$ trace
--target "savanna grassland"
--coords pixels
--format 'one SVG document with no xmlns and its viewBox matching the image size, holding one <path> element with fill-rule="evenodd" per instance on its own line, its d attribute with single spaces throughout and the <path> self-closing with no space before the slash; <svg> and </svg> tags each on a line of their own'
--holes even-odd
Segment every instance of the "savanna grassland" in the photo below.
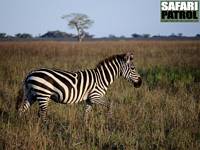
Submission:
<svg viewBox="0 0 200 150">
<path fill-rule="evenodd" d="M 149 150 L 159 149 L 168 150 L 186 150 L 191 149 L 195 150 L 200 149 L 200 41 L 123 41 L 103 42 L 105 41 L 76 43 L 77 42 L 64 42 L 36 41 L 34 42 L 0 42 L 0 149 L 40 150 L 71 149 L 83 150 L 108 149 L 130 150 L 134 149 Z M 90 115 L 89 126 L 84 125 L 84 102 L 77 105 L 69 105 L 57 104 L 51 101 L 48 113 L 48 121 L 45 125 L 41 123 L 37 116 L 38 108 L 38 104 L 34 104 L 29 111 L 20 118 L 16 113 L 15 106 L 17 94 L 22 84 L 22 80 L 30 70 L 42 67 L 54 68 L 73 71 L 96 67 L 99 61 L 114 54 L 122 53 L 129 51 L 134 52 L 134 60 L 137 70 L 141 74 L 143 81 L 141 88 L 135 89 L 132 85 L 122 78 L 115 81 L 111 86 L 106 94 L 105 99 L 109 101 L 113 101 L 113 116 L 111 120 L 107 116 L 107 110 L 101 106 L 95 106 Z"/>
</svg>

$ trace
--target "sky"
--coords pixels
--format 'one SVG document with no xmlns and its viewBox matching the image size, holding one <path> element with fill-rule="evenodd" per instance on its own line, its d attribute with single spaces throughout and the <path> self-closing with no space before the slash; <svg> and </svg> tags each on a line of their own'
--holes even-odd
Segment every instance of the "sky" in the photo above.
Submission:
<svg viewBox="0 0 200 150">
<path fill-rule="evenodd" d="M 18 33 L 29 33 L 35 36 L 41 35 L 49 31 L 53 31 L 58 30 L 63 31 L 69 33 L 76 33 L 75 30 L 71 29 L 67 26 L 67 21 L 61 18 L 63 15 L 73 13 L 83 13 L 88 15 L 94 22 L 91 28 L 86 31 L 90 33 L 96 37 L 104 37 L 109 35 L 124 36 L 130 37 L 134 33 L 142 34 L 161 35 L 168 35 L 182 33 L 187 36 L 192 36 L 200 33 L 200 22 L 196 23 L 160 23 L 160 0 L 0 0 L 0 33 L 6 33 L 9 35 L 14 35 Z"/>
</svg>

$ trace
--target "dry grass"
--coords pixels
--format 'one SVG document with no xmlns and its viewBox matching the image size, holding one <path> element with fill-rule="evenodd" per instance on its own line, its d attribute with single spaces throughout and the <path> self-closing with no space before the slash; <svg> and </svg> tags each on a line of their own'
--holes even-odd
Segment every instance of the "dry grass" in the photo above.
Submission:
<svg viewBox="0 0 200 150">
<path fill-rule="evenodd" d="M 200 149 L 200 106 L 199 102 L 200 98 L 200 42 L 198 41 L 127 41 L 103 42 L 86 42 L 82 43 L 64 42 L 4 42 L 0 43 L 0 125 L 0 149 L 149 149 Z M 17 92 L 21 85 L 21 81 L 30 70 L 41 67 L 56 68 L 67 70 L 76 70 L 94 67 L 100 60 L 117 53 L 127 52 L 128 51 L 134 51 L 135 55 L 135 63 L 144 80 L 142 87 L 139 89 L 134 89 L 127 81 L 120 79 L 113 83 L 106 96 L 106 99 L 113 100 L 114 104 L 113 109 L 113 119 L 109 120 L 105 114 L 106 110 L 100 106 L 96 106 L 91 114 L 89 128 L 86 128 L 83 121 L 84 104 L 74 105 L 66 105 L 56 104 L 52 102 L 49 109 L 47 125 L 42 125 L 37 117 L 38 105 L 36 104 L 22 118 L 18 118 L 15 111 L 15 105 Z"/>
</svg>

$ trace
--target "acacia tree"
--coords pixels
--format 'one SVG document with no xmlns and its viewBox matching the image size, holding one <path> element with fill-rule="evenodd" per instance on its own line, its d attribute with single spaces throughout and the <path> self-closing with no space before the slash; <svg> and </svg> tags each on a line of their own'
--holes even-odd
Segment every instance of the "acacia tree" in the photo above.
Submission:
<svg viewBox="0 0 200 150">
<path fill-rule="evenodd" d="M 76 13 L 72 13 L 67 15 L 62 16 L 62 19 L 66 19 L 68 22 L 68 26 L 73 29 L 76 29 L 77 33 L 77 37 L 79 42 L 81 42 L 85 36 L 86 34 L 85 29 L 87 29 L 94 23 L 86 14 Z"/>
</svg>

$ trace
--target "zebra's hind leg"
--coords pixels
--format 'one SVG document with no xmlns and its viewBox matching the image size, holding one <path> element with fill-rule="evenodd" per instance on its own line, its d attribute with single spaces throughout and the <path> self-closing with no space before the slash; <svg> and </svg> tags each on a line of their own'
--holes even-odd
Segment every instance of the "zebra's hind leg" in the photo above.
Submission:
<svg viewBox="0 0 200 150">
<path fill-rule="evenodd" d="M 28 99 L 24 100 L 24 102 L 20 108 L 19 108 L 18 112 L 20 117 L 21 117 L 23 113 L 27 111 L 30 107 L 30 104 L 28 100 L 26 100 Z"/>
<path fill-rule="evenodd" d="M 89 115 L 92 110 L 92 104 L 90 100 L 89 99 L 87 100 L 86 101 L 85 113 L 84 116 L 85 124 L 88 125 Z"/>
<path fill-rule="evenodd" d="M 22 105 L 19 109 L 18 111 L 19 115 L 20 116 L 29 109 L 32 104 L 37 100 L 34 99 L 24 99 L 24 101 Z"/>
<path fill-rule="evenodd" d="M 49 97 L 37 97 L 37 101 L 39 102 L 39 110 L 38 114 L 39 116 L 42 120 L 42 121 L 46 123 L 47 109 L 50 99 Z"/>
</svg>

